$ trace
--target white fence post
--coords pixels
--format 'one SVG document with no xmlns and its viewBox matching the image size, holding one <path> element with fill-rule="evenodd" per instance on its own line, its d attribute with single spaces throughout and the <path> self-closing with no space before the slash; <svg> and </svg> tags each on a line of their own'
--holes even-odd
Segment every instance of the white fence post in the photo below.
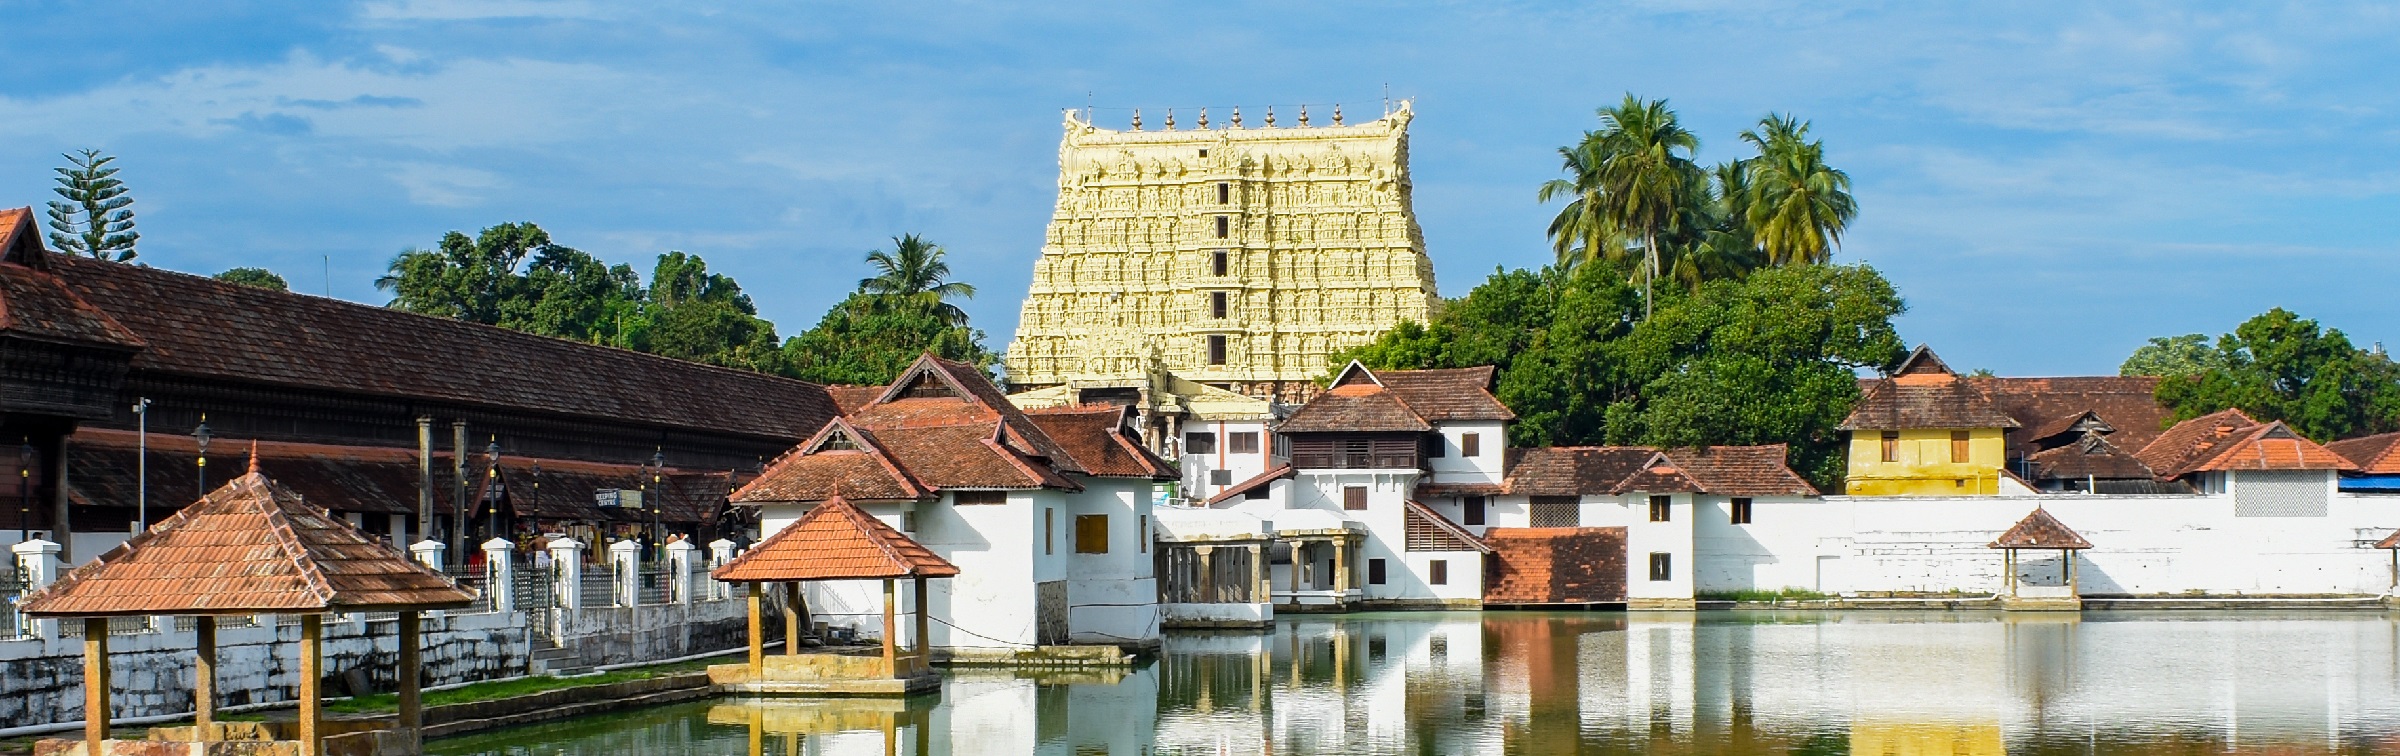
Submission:
<svg viewBox="0 0 2400 756">
<path fill-rule="evenodd" d="M 547 548 L 552 557 L 554 598 L 556 607 L 572 610 L 580 608 L 582 599 L 581 586 L 584 564 L 581 558 L 585 545 L 568 536 L 550 541 Z"/>
<path fill-rule="evenodd" d="M 409 549 L 413 558 L 437 572 L 446 572 L 445 556 L 446 546 L 440 541 L 428 539 L 412 544 Z"/>
<path fill-rule="evenodd" d="M 667 545 L 666 549 L 672 583 L 670 587 L 670 601 L 679 604 L 693 604 L 692 586 L 694 573 L 696 547 L 687 540 L 677 540 Z"/>
<path fill-rule="evenodd" d="M 638 605 L 640 582 L 639 565 L 641 545 L 632 539 L 625 539 L 609 544 L 610 560 L 614 573 L 618 606 L 632 607 Z"/>
<path fill-rule="evenodd" d="M 711 558 L 709 566 L 712 573 L 717 568 L 722 567 L 734 558 L 736 544 L 727 539 L 722 538 L 710 543 Z M 709 582 L 709 597 L 713 600 L 722 600 L 731 598 L 731 591 L 728 584 L 714 580 L 713 575 Z"/>
<path fill-rule="evenodd" d="M 492 612 L 506 612 L 515 608 L 515 593 L 513 557 L 514 543 L 505 539 L 496 537 L 481 544 L 486 560 L 486 589 Z"/>
<path fill-rule="evenodd" d="M 15 556 L 24 584 L 19 600 L 53 583 L 58 577 L 58 560 L 56 555 L 63 549 L 60 545 L 46 540 L 36 539 L 12 545 L 11 550 Z M 56 638 L 58 634 L 57 620 L 51 619 L 34 620 L 28 635 L 46 638 Z"/>
</svg>

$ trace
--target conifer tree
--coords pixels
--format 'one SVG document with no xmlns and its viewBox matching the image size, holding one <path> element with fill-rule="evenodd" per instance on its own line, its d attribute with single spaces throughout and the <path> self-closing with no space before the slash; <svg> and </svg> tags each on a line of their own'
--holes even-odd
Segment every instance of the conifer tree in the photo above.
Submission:
<svg viewBox="0 0 2400 756">
<path fill-rule="evenodd" d="M 59 251 L 121 262 L 137 257 L 135 246 L 140 234 L 134 230 L 134 213 L 129 208 L 133 201 L 122 181 L 114 177 L 119 169 L 108 165 L 116 158 L 89 149 L 64 155 L 72 165 L 55 169 L 59 175 L 53 191 L 66 200 L 49 202 L 47 212 L 52 233 L 47 238 Z"/>
</svg>

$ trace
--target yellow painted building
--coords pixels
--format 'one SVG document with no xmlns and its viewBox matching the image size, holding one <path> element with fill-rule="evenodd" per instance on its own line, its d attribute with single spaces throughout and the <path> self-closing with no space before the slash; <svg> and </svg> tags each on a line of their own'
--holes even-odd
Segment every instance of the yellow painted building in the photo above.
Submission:
<svg viewBox="0 0 2400 756">
<path fill-rule="evenodd" d="M 1927 348 L 1920 345 L 1890 377 L 1872 381 L 1840 428 L 1851 433 L 1844 493 L 1859 496 L 1931 496 L 1998 495 L 2003 489 L 2007 463 L 2006 432 L 2020 423 L 1997 408 L 1981 390 L 1954 373 Z"/>
<path fill-rule="evenodd" d="M 1253 396 L 1298 400 L 1314 389 L 1311 380 L 1327 372 L 1330 353 L 1371 341 L 1401 320 L 1429 321 L 1439 302 L 1432 269 L 1411 205 L 1406 142 L 1412 109 L 1404 102 L 1391 112 L 1366 123 L 1344 124 L 1338 109 L 1312 123 L 1306 111 L 1279 127 L 1270 109 L 1263 128 L 1245 126 L 1237 109 L 1226 121 L 1210 122 L 1205 111 L 1179 131 L 1170 113 L 1163 130 L 1143 130 L 1138 112 L 1130 130 L 1102 129 L 1070 112 L 1063 126 L 1058 199 L 1004 365 L 1012 390 L 1116 383 L 1161 372 Z"/>
</svg>

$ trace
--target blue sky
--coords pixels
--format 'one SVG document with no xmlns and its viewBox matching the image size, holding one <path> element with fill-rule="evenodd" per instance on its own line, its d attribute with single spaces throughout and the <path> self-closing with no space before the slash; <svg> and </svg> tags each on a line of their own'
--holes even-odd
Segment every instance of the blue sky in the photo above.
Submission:
<svg viewBox="0 0 2400 756">
<path fill-rule="evenodd" d="M 2368 341 L 2400 342 L 2395 235 L 2400 149 L 2400 7 L 2333 3 L 1809 3 L 1804 10 L 1705 0 L 1598 4 L 1424 3 L 635 4 L 432 1 L 357 3 L 134 3 L 95 7 L 9 1 L 10 39 L 0 55 L 0 205 L 41 205 L 62 151 L 92 146 L 117 154 L 138 200 L 143 262 L 196 273 L 263 264 L 307 291 L 381 304 L 371 282 L 396 251 L 503 221 L 537 221 L 559 241 L 641 269 L 669 248 L 692 252 L 739 279 L 786 336 L 807 328 L 864 273 L 859 258 L 894 234 L 918 231 L 949 248 L 956 273 L 983 290 L 967 307 L 997 349 L 1010 334 L 1053 199 L 1060 109 L 1093 104 L 1103 125 L 1175 108 L 1341 103 L 1352 117 L 1374 115 L 1385 90 L 1417 102 L 1412 151 L 1417 207 L 1444 294 L 1462 295 L 1497 266 L 1536 266 L 1548 256 L 1534 187 L 1557 174 L 1556 149 L 1595 124 L 1591 110 L 1628 92 L 1668 98 L 1703 139 L 1703 161 L 1738 156 L 1737 133 L 1771 110 L 1812 119 L 1833 163 L 1852 174 L 1863 211 L 1838 259 L 1882 268 L 1909 300 L 1902 335 L 1935 346 L 1955 366 L 2017 375 L 2107 373 L 2148 335 L 2221 331 L 2266 308 L 2283 305 Z"/>
</svg>

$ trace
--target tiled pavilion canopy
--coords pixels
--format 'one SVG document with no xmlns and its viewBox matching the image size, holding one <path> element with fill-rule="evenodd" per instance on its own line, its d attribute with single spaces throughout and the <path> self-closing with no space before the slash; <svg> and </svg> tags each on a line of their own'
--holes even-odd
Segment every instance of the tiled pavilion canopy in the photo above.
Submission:
<svg viewBox="0 0 2400 756">
<path fill-rule="evenodd" d="M 338 611 L 445 609 L 468 606 L 475 597 L 441 575 L 366 536 L 253 469 L 134 538 L 73 571 L 25 601 L 24 612 L 38 616 L 310 614 Z"/>
<path fill-rule="evenodd" d="M 829 580 L 956 577 L 959 568 L 841 497 L 836 496 L 815 507 L 798 520 L 715 571 L 716 579 L 728 582 L 780 582 Z"/>
</svg>

